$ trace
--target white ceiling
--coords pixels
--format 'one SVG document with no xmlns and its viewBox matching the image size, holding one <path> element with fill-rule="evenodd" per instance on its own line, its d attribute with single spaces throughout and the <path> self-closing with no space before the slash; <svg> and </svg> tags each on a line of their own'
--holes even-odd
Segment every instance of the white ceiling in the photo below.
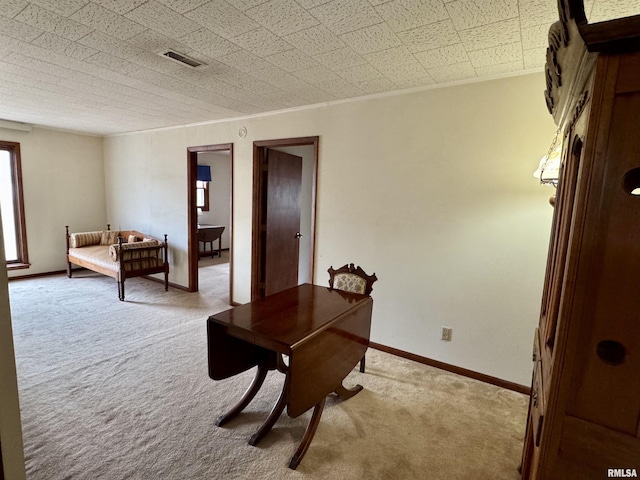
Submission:
<svg viewBox="0 0 640 480">
<path fill-rule="evenodd" d="M 0 0 L 0 119 L 10 120 L 97 134 L 109 134 L 218 120 L 404 89 L 527 72 L 544 66 L 548 26 L 558 18 L 555 0 L 125 0 Z M 587 0 L 585 9 L 591 22 L 640 13 L 639 0 Z M 207 64 L 196 68 L 184 66 L 159 55 L 170 48 Z"/>
</svg>

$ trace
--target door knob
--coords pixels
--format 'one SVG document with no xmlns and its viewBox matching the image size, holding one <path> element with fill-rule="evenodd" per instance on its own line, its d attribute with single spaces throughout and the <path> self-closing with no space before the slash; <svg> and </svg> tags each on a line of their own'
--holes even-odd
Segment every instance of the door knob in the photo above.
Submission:
<svg viewBox="0 0 640 480">
<path fill-rule="evenodd" d="M 300 239 L 303 235 L 299 232 L 297 232 L 295 236 L 295 238 Z"/>
</svg>

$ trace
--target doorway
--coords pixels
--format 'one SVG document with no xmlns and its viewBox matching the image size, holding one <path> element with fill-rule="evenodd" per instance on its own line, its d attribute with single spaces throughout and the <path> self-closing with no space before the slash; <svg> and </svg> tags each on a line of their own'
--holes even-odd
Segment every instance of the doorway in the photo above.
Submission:
<svg viewBox="0 0 640 480">
<path fill-rule="evenodd" d="M 202 244 L 199 240 L 199 223 L 218 224 L 225 227 L 222 236 L 209 245 L 209 252 L 207 256 L 223 255 L 228 256 L 229 264 L 229 304 L 233 301 L 233 257 L 232 253 L 233 225 L 233 210 L 232 206 L 233 192 L 233 144 L 223 144 L 188 147 L 188 163 L 187 167 L 188 189 L 188 276 L 189 280 L 188 291 L 195 292 L 200 290 L 199 267 L 199 262 L 201 255 L 201 246 L 206 249 L 206 244 Z M 207 210 L 198 207 L 198 199 L 202 200 L 202 189 L 198 195 L 198 187 L 203 185 L 198 182 L 198 164 L 208 166 L 211 173 L 211 181 L 207 182 L 206 188 L 207 202 Z"/>
<path fill-rule="evenodd" d="M 315 211 L 319 137 L 315 136 L 254 142 L 253 171 L 253 206 L 251 296 L 254 300 L 289 287 L 304 283 L 313 283 L 314 274 L 315 242 Z M 296 165 L 300 160 L 302 164 L 301 174 Z"/>
</svg>

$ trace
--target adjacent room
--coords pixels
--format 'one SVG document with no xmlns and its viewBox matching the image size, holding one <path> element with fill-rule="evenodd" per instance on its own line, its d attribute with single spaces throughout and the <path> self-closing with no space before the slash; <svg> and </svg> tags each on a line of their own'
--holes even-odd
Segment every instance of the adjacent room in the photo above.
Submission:
<svg viewBox="0 0 640 480">
<path fill-rule="evenodd" d="M 558 1 L 496 0 L 389 0 L 241 0 L 56 1 L 0 0 L 0 168 L 3 251 L 8 266 L 0 275 L 0 471 L 7 480 L 145 478 L 371 478 L 519 478 L 534 368 L 531 358 L 545 280 L 556 189 L 533 176 L 541 161 L 563 138 L 544 98 L 549 85 L 545 69 L 550 25 L 559 20 Z M 249 440 L 273 408 L 284 407 L 295 361 L 273 364 L 242 413 L 218 427 L 215 420 L 234 406 L 252 382 L 254 369 L 220 381 L 212 376 L 209 316 L 225 316 L 268 295 L 270 261 L 291 256 L 290 244 L 264 243 L 260 194 L 271 187 L 265 160 L 271 154 L 300 158 L 300 191 L 294 195 L 298 204 L 293 285 L 313 284 L 329 291 L 329 270 L 353 263 L 375 277 L 367 334 L 366 372 L 354 367 L 323 403 L 300 464 L 288 462 L 315 421 L 314 408 L 293 417 L 283 413 L 256 447 Z M 80 248 L 98 243 L 122 271 L 111 276 L 67 263 L 69 248 Z M 591 22 L 640 14 L 636 2 L 595 0 L 584 7 Z M 166 235 L 167 288 L 157 258 Z M 343 387 L 365 387 L 347 401 Z"/>
</svg>

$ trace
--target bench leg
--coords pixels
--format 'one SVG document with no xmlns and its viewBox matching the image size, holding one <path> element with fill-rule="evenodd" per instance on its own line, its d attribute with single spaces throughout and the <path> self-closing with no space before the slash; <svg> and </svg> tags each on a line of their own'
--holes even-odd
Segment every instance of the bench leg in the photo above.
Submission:
<svg viewBox="0 0 640 480">
<path fill-rule="evenodd" d="M 124 281 L 118 281 L 118 291 L 119 299 L 120 301 L 124 301 L 125 296 Z"/>
</svg>

